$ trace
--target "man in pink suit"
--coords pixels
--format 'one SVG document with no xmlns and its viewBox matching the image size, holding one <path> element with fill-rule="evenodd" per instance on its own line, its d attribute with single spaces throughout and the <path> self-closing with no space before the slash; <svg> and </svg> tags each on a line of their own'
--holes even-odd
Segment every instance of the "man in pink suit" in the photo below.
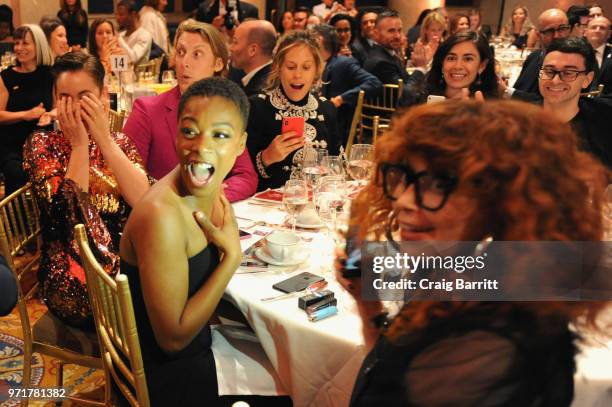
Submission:
<svg viewBox="0 0 612 407">
<path fill-rule="evenodd" d="M 178 126 L 178 107 L 180 96 L 190 85 L 198 80 L 215 75 L 221 75 L 227 68 L 228 52 L 223 39 L 216 29 L 208 24 L 187 20 L 180 25 L 176 33 L 175 44 L 176 53 L 175 64 L 178 86 L 158 96 L 142 97 L 136 100 L 123 131 L 134 141 L 149 174 L 156 179 L 160 179 L 178 165 L 175 143 Z M 225 196 L 232 202 L 248 198 L 256 192 L 258 178 L 247 150 L 237 159 L 225 183 Z"/>
</svg>

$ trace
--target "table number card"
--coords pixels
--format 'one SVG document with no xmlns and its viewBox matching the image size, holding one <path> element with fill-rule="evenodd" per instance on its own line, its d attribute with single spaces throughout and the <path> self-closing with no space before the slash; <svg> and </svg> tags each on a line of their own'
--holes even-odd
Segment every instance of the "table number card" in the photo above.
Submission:
<svg viewBox="0 0 612 407">
<path fill-rule="evenodd" d="M 110 56 L 111 64 L 111 68 L 113 72 L 120 72 L 127 71 L 128 67 L 128 59 L 127 55 L 112 55 Z"/>
</svg>

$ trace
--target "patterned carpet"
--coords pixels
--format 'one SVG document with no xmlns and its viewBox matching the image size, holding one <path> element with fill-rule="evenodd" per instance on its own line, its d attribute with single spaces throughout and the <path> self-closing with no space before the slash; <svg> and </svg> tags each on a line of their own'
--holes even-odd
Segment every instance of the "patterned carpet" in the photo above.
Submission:
<svg viewBox="0 0 612 407">
<path fill-rule="evenodd" d="M 20 320 L 18 312 L 15 308 L 12 313 L 5 317 L 0 318 L 0 407 L 11 407 L 20 405 L 16 400 L 8 400 L 8 389 L 12 387 L 21 387 L 22 383 L 23 349 L 23 338 Z M 102 371 L 72 365 L 64 366 L 64 382 L 63 386 L 68 394 L 77 394 L 90 398 L 102 400 L 104 379 Z M 57 360 L 52 358 L 35 353 L 33 356 L 32 387 L 55 387 L 57 372 Z M 35 323 L 47 311 L 46 307 L 38 298 L 28 301 L 27 306 L 31 324 Z M 38 407 L 42 406 L 46 407 L 55 406 L 55 402 L 33 401 L 28 405 Z M 67 402 L 63 406 L 75 406 L 79 404 Z"/>
</svg>

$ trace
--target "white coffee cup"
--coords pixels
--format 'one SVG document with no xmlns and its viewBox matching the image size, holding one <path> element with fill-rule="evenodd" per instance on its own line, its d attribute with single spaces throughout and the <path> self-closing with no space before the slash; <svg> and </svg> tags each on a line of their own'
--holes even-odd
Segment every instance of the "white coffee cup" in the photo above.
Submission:
<svg viewBox="0 0 612 407">
<path fill-rule="evenodd" d="M 287 231 L 276 231 L 265 237 L 266 245 L 266 252 L 274 259 L 281 262 L 289 261 L 295 259 L 299 253 L 301 240 L 295 233 Z"/>
</svg>

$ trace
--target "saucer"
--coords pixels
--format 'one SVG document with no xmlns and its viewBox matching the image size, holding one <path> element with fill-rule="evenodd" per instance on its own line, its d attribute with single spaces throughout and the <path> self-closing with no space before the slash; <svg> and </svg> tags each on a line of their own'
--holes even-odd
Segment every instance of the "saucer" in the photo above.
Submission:
<svg viewBox="0 0 612 407">
<path fill-rule="evenodd" d="M 326 226 L 323 222 L 312 224 L 308 223 L 304 223 L 296 222 L 296 227 L 304 229 L 320 229 L 326 227 Z M 289 227 L 291 223 L 292 222 L 288 222 Z"/>
<path fill-rule="evenodd" d="M 271 265 L 282 266 L 293 266 L 298 265 L 304 262 L 308 258 L 308 254 L 303 253 L 294 259 L 283 262 L 275 259 L 265 252 L 264 248 L 258 248 L 255 252 L 255 256 L 260 259 Z"/>
</svg>

